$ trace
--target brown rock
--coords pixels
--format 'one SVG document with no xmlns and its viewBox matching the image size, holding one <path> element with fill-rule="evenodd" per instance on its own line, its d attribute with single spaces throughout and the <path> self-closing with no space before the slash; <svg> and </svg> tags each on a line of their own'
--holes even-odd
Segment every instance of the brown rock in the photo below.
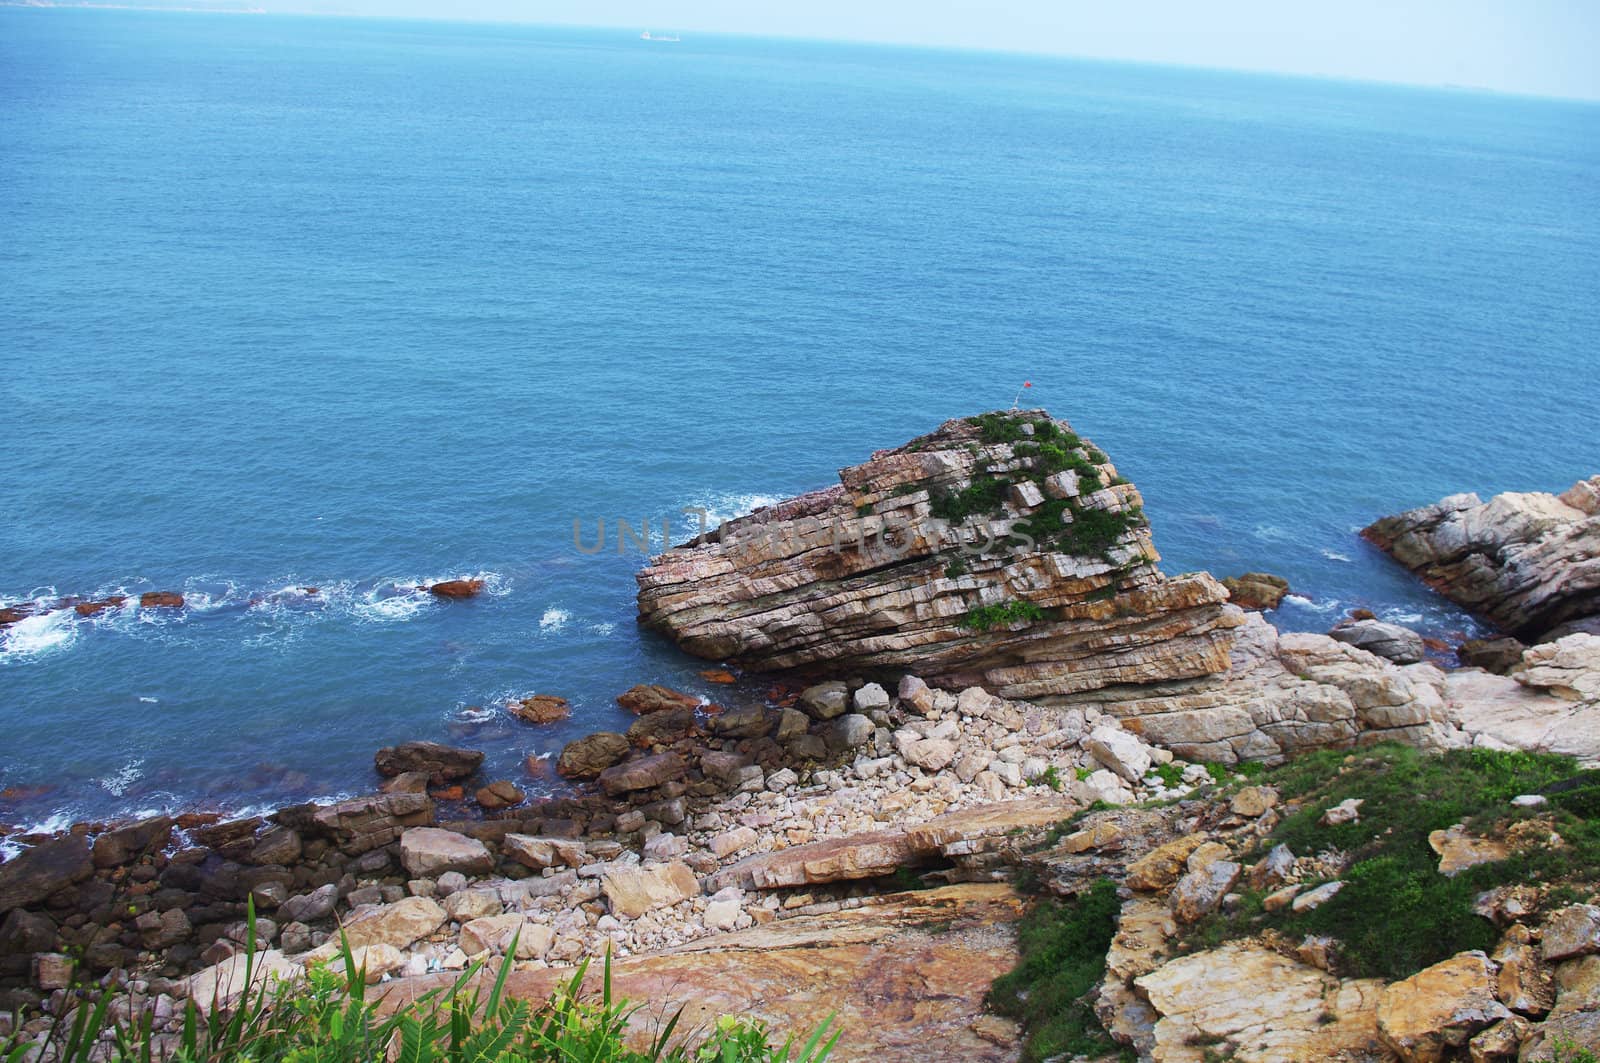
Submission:
<svg viewBox="0 0 1600 1063">
<path fill-rule="evenodd" d="M 375 764 L 379 774 L 392 777 L 408 772 L 426 772 L 436 784 L 469 777 L 479 769 L 485 757 L 484 752 L 448 746 L 433 741 L 414 741 L 380 749 L 375 755 Z"/>
<path fill-rule="evenodd" d="M 973 1029 L 985 1012 L 984 1001 L 992 980 L 1016 966 L 1017 958 L 1012 934 L 1003 931 L 1019 917 L 1023 902 L 1004 885 L 970 884 L 897 895 L 887 900 L 865 899 L 861 907 L 773 921 L 749 930 L 703 937 L 669 953 L 617 957 L 610 970 L 615 996 L 653 1004 L 631 1016 L 627 1037 L 630 1047 L 643 1051 L 656 1031 L 659 1012 L 675 1013 L 682 1005 L 681 1029 L 708 1029 L 720 1015 L 745 1015 L 777 1031 L 796 1032 L 802 1041 L 829 1016 L 847 1032 L 834 1060 L 882 1063 L 1015 1063 L 1016 1040 L 996 1046 L 988 1023 Z M 571 969 L 513 970 L 506 988 L 515 999 L 542 1000 L 572 976 Z M 373 990 L 385 1012 L 431 987 L 448 984 L 449 974 L 387 983 Z M 604 973 L 591 963 L 586 993 L 598 992 Z"/>
<path fill-rule="evenodd" d="M 705 681 L 718 684 L 731 684 L 737 682 L 737 677 L 729 671 L 720 669 L 713 669 L 709 670 L 702 670 L 698 674 Z"/>
<path fill-rule="evenodd" d="M 1237 577 L 1226 577 L 1221 582 L 1228 591 L 1230 599 L 1233 603 L 1247 609 L 1264 610 L 1277 608 L 1289 590 L 1288 580 L 1262 572 L 1250 572 Z"/>
<path fill-rule="evenodd" d="M 1540 642 L 1544 633 L 1563 622 L 1592 614 L 1600 594 L 1600 568 L 1590 560 L 1600 554 L 1600 517 L 1592 501 L 1600 491 L 1600 475 L 1580 482 L 1559 497 L 1544 493 L 1504 493 L 1484 503 L 1474 494 L 1453 495 L 1439 502 L 1379 520 L 1362 533 L 1450 600 L 1484 615 L 1523 641 Z"/>
<path fill-rule="evenodd" d="M 707 886 L 714 892 L 730 885 L 746 888 L 772 889 L 882 876 L 915 862 L 915 850 L 904 831 L 881 831 L 823 840 L 748 857 L 714 874 Z"/>
<path fill-rule="evenodd" d="M 438 597 L 450 599 L 461 599 L 473 597 L 481 593 L 485 587 L 485 581 L 481 579 L 457 579 L 444 581 L 430 585 L 427 589 L 430 593 Z"/>
<path fill-rule="evenodd" d="M 656 712 L 677 709 L 697 709 L 701 701 L 695 696 L 676 691 L 664 686 L 652 684 L 640 684 L 631 688 L 615 699 L 621 707 L 640 716 Z"/>
<path fill-rule="evenodd" d="M 688 768 L 687 762 L 678 754 L 669 752 L 656 755 L 635 758 L 608 768 L 600 773 L 598 780 L 605 793 L 612 796 L 639 790 L 650 789 L 670 780 L 684 777 Z"/>
<path fill-rule="evenodd" d="M 185 605 L 183 595 L 175 592 L 146 592 L 140 596 L 139 604 L 143 608 L 181 608 Z"/>
<path fill-rule="evenodd" d="M 629 726 L 626 736 L 631 744 L 639 748 L 647 748 L 660 744 L 668 744 L 689 736 L 696 729 L 696 714 L 690 709 L 674 709 L 649 714 L 641 717 Z"/>
<path fill-rule="evenodd" d="M 1546 923 L 1542 940 L 1542 953 L 1544 961 L 1553 963 L 1592 953 L 1600 953 L 1600 906 L 1589 904 L 1568 906 L 1554 913 Z"/>
<path fill-rule="evenodd" d="M 1495 997 L 1496 973 L 1495 966 L 1482 951 L 1461 953 L 1386 988 L 1378 1005 L 1378 1030 L 1383 1042 L 1409 1063 L 1440 1063 L 1452 1050 L 1463 1048 L 1475 1033 L 1512 1015 Z"/>
<path fill-rule="evenodd" d="M 565 778 L 594 778 L 606 769 L 622 760 L 629 753 L 630 743 L 624 735 L 611 732 L 598 732 L 570 743 L 562 749 L 557 762 L 557 772 Z"/>
<path fill-rule="evenodd" d="M 92 875 L 95 867 L 91 858 L 89 842 L 81 834 L 68 836 L 31 846 L 0 866 L 0 914 L 35 905 L 67 887 Z"/>
<path fill-rule="evenodd" d="M 121 595 L 114 595 L 103 600 L 79 602 L 74 607 L 76 614 L 82 617 L 90 617 L 109 609 L 117 609 L 124 605 L 127 599 Z"/>
<path fill-rule="evenodd" d="M 497 780 L 478 790 L 475 795 L 476 802 L 484 809 L 490 811 L 497 811 L 520 804 L 525 800 L 526 795 L 509 780 Z"/>
<path fill-rule="evenodd" d="M 1194 833 L 1161 845 L 1128 865 L 1126 883 L 1131 889 L 1145 891 L 1157 891 L 1169 889 L 1186 871 L 1186 860 L 1194 851 L 1209 840 L 1204 833 Z"/>
<path fill-rule="evenodd" d="M 1446 830 L 1437 830 L 1430 833 L 1428 839 L 1429 845 L 1440 858 L 1438 869 L 1441 874 L 1451 877 L 1468 868 L 1481 864 L 1502 861 L 1510 855 L 1505 844 L 1499 840 L 1474 836 L 1467 832 L 1461 823 Z"/>
<path fill-rule="evenodd" d="M 570 717 L 570 707 L 566 699 L 551 695 L 535 695 L 510 703 L 507 707 L 507 712 L 514 717 L 529 723 L 542 725 L 556 722 Z"/>
<path fill-rule="evenodd" d="M 435 877 L 448 871 L 457 871 L 469 876 L 488 874 L 494 868 L 494 859 L 482 842 L 474 838 L 439 828 L 419 827 L 406 830 L 400 837 L 401 861 L 406 870 L 414 877 Z"/>
<path fill-rule="evenodd" d="M 604 874 L 600 884 L 613 913 L 630 918 L 636 918 L 656 908 L 670 906 L 699 895 L 700 883 L 687 865 L 679 861 L 632 868 L 617 868 Z"/>
</svg>

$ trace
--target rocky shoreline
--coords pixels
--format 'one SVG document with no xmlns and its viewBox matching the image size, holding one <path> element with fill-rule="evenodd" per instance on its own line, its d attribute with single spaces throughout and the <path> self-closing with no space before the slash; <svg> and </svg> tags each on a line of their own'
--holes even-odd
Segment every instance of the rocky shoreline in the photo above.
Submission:
<svg viewBox="0 0 1600 1063">
<path fill-rule="evenodd" d="M 1289 1047 L 1237 1058 L 1333 1058 L 1365 1040 L 1402 1059 L 1438 1059 L 1466 1042 L 1383 1034 L 1382 986 L 1340 979 L 1307 958 L 1241 944 L 1192 971 L 1161 949 L 1166 923 L 1220 910 L 1240 879 L 1331 880 L 1339 868 L 1254 851 L 1278 820 L 1275 795 L 1244 791 L 1243 765 L 1280 765 L 1304 753 L 1396 742 L 1428 751 L 1534 749 L 1600 765 L 1600 634 L 1591 633 L 1600 476 L 1561 496 L 1502 496 L 1486 505 L 1459 499 L 1378 522 L 1368 534 L 1436 584 L 1526 637 L 1461 648 L 1461 658 L 1488 666 L 1441 669 L 1416 633 L 1357 614 L 1324 635 L 1277 632 L 1262 616 L 1288 588 L 1262 572 L 1220 583 L 1207 574 L 1163 575 L 1138 496 L 1098 449 L 1040 411 L 1014 411 L 958 421 L 841 473 L 841 485 L 755 513 L 657 558 L 639 574 L 641 621 L 726 669 L 839 676 L 727 710 L 662 686 L 640 685 L 618 697 L 634 724 L 572 741 L 555 762 L 575 794 L 532 801 L 514 780 L 482 778 L 483 753 L 424 741 L 378 750 L 379 793 L 235 820 L 194 813 L 17 838 L 27 848 L 0 866 L 0 1013 L 21 1010 L 24 1034 L 40 1033 L 90 985 L 112 990 L 123 1013 L 147 1012 L 168 1037 L 188 1000 L 205 1007 L 243 991 L 247 909 L 255 911 L 256 970 L 283 979 L 335 958 L 340 932 L 385 992 L 414 993 L 517 941 L 513 962 L 528 993 L 583 960 L 612 954 L 645 983 L 669 977 L 724 995 L 696 970 L 783 982 L 760 952 L 777 948 L 821 979 L 848 971 L 906 1006 L 861 1034 L 859 1058 L 922 1060 L 930 1030 L 970 1059 L 1015 1059 L 1018 1028 L 985 1010 L 979 989 L 1017 961 L 1009 925 L 1025 905 L 1006 883 L 1025 873 L 1070 897 L 1098 878 L 1120 882 L 1126 901 L 1097 1010 L 1108 1031 L 1151 1060 L 1202 1060 L 1190 1036 L 1212 1036 L 1185 984 L 1281 984 L 1340 1004 L 1312 1031 L 1248 1015 L 1229 1035 Z M 882 972 L 914 954 L 964 988 L 941 995 Z M 534 695 L 510 710 L 534 726 L 566 716 L 561 698 Z M 960 928 L 951 938 L 877 923 L 903 917 Z M 430 588 L 443 598 L 476 594 L 467 583 Z M 449 819 L 470 797 L 483 819 Z M 1057 826 L 1099 807 L 1066 839 Z"/>
</svg>

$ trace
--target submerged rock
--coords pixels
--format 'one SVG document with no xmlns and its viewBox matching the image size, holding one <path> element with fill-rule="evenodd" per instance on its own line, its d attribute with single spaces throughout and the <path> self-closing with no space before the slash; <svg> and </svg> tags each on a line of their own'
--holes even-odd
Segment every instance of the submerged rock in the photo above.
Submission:
<svg viewBox="0 0 1600 1063">
<path fill-rule="evenodd" d="M 469 578 L 443 581 L 427 586 L 428 593 L 438 597 L 450 599 L 459 599 L 473 597 L 481 593 L 486 588 L 484 579 Z"/>
<path fill-rule="evenodd" d="M 839 485 L 756 511 L 653 559 L 638 575 L 640 619 L 692 653 L 758 672 L 824 664 L 834 669 L 914 671 L 938 687 L 982 686 L 1004 696 L 1026 698 L 1208 675 L 1225 670 L 1238 613 L 1227 608 L 1225 589 L 1205 573 L 1169 578 L 1161 574 L 1137 489 L 1119 478 L 1103 454 L 1042 411 L 1024 411 L 947 422 L 935 432 L 841 471 Z M 849 707 L 846 693 L 802 700 L 801 708 L 819 719 L 841 714 Z"/>
</svg>

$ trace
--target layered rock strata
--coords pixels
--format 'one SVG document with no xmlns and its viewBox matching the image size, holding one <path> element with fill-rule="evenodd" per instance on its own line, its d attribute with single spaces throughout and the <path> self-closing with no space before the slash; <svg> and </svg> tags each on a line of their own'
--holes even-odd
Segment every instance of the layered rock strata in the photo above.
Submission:
<svg viewBox="0 0 1600 1063">
<path fill-rule="evenodd" d="M 1225 670 L 1239 611 L 1226 608 L 1227 592 L 1209 574 L 1163 576 L 1137 488 L 1121 479 L 1103 453 L 1041 410 L 951 420 L 934 432 L 839 472 L 840 484 L 760 510 L 653 559 L 638 575 L 640 620 L 692 653 L 758 671 L 807 668 L 913 671 L 939 687 L 980 685 L 1004 697 L 1031 698 L 1207 675 Z"/>
</svg>

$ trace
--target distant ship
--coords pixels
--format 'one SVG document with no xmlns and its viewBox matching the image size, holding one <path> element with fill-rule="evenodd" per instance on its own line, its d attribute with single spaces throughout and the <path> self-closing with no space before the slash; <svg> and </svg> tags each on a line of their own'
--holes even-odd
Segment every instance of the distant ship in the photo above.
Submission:
<svg viewBox="0 0 1600 1063">
<path fill-rule="evenodd" d="M 681 38 L 676 35 L 653 35 L 650 31 L 646 30 L 641 35 L 641 40 L 664 42 L 679 42 Z"/>
</svg>

